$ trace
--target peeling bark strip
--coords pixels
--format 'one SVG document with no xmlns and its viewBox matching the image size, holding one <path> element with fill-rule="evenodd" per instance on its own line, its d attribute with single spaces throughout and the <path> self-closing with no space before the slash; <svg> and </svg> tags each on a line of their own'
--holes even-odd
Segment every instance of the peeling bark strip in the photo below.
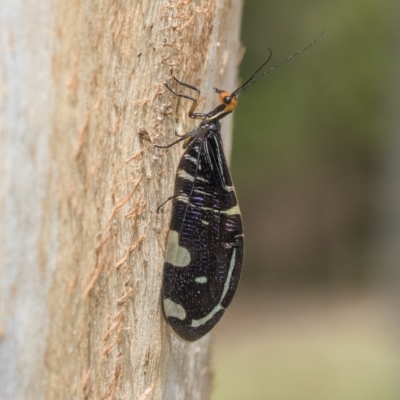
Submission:
<svg viewBox="0 0 400 400">
<path fill-rule="evenodd" d="M 100 2 L 69 0 L 34 3 L 22 1 L 0 3 L 1 63 L 0 85 L 6 92 L 0 99 L 0 147 L 3 151 L 0 160 L 0 243 L 1 267 L 0 314 L 2 338 L 0 350 L 1 365 L 8 366 L 0 369 L 0 398 L 5 399 L 208 399 L 210 391 L 209 337 L 192 344 L 184 343 L 171 335 L 162 317 L 160 294 L 163 253 L 165 248 L 169 211 L 156 215 L 156 206 L 171 193 L 180 149 L 161 155 L 152 148 L 156 140 L 173 138 L 174 131 L 189 132 L 194 126 L 185 118 L 179 121 L 163 86 L 171 71 L 203 88 L 235 86 L 239 50 L 240 2 L 236 0 L 169 0 L 157 1 L 137 0 Z M 207 105 L 212 98 L 211 91 L 202 102 Z"/>
</svg>

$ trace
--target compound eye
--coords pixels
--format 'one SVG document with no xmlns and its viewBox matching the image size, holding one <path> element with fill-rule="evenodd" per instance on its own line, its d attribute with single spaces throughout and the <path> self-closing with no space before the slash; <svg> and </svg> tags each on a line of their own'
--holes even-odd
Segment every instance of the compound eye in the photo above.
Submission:
<svg viewBox="0 0 400 400">
<path fill-rule="evenodd" d="M 230 104 L 232 100 L 232 97 L 230 96 L 225 96 L 223 100 L 224 103 L 226 104 Z"/>
</svg>

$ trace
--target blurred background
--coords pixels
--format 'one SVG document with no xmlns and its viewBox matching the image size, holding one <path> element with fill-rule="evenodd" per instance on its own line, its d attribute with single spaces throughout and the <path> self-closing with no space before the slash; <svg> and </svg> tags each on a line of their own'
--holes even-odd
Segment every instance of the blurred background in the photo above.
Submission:
<svg viewBox="0 0 400 400">
<path fill-rule="evenodd" d="M 213 400 L 237 399 L 310 400 L 400 400 L 400 300 L 400 32 L 400 9 L 398 1 L 358 0 L 317 1 L 291 0 L 244 0 L 242 40 L 246 50 L 240 70 L 241 79 L 246 79 L 268 56 L 267 46 L 273 50 L 272 65 L 303 48 L 325 30 L 322 39 L 304 53 L 269 74 L 241 95 L 235 117 L 231 167 L 244 220 L 246 244 L 245 265 L 237 295 L 226 315 L 215 330 L 214 368 L 215 374 Z"/>
</svg>

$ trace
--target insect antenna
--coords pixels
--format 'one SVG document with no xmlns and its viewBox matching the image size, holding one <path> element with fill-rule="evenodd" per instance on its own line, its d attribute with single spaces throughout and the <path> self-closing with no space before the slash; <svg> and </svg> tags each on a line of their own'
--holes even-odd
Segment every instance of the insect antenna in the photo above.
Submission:
<svg viewBox="0 0 400 400">
<path fill-rule="evenodd" d="M 246 85 L 250 83 L 259 71 L 271 60 L 272 56 L 272 51 L 268 46 L 269 54 L 270 52 L 268 59 L 254 72 L 248 80 L 242 84 L 240 88 L 236 89 L 234 93 L 238 93 L 242 90 L 243 90 Z M 260 77 L 263 75 L 264 75 L 263 73 Z M 257 77 L 256 81 L 258 79 Z"/>
<path fill-rule="evenodd" d="M 268 48 L 270 54 L 267 60 L 254 72 L 250 78 L 230 95 L 235 96 L 240 92 L 246 89 L 255 83 L 261 78 L 268 73 L 272 71 L 281 65 L 292 59 L 303 52 L 309 48 L 313 45 L 321 38 L 325 31 L 323 31 L 317 38 L 304 48 L 295 53 L 279 62 L 275 65 L 257 76 L 256 75 L 270 60 L 272 56 L 272 52 L 270 48 Z"/>
</svg>

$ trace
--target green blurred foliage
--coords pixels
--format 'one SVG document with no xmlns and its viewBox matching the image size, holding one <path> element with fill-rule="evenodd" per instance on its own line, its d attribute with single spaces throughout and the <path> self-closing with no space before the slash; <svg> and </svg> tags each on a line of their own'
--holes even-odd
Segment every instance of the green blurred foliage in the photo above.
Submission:
<svg viewBox="0 0 400 400">
<path fill-rule="evenodd" d="M 382 299 L 384 291 L 371 294 L 374 280 L 386 270 L 377 264 L 379 211 L 385 199 L 380 182 L 385 181 L 385 163 L 389 157 L 399 157 L 395 152 L 388 154 L 397 108 L 395 91 L 397 87 L 400 7 L 394 0 L 312 1 L 272 1 L 248 0 L 244 2 L 243 39 L 246 50 L 239 74 L 244 80 L 268 57 L 268 46 L 273 50 L 272 65 L 303 48 L 325 30 L 323 37 L 307 51 L 272 72 L 240 95 L 235 117 L 232 160 L 232 172 L 244 220 L 246 249 L 243 277 L 235 301 L 215 331 L 216 342 L 214 399 L 288 399 L 393 400 L 399 398 L 396 374 L 399 369 L 398 324 L 398 303 Z M 398 258 L 393 263 L 398 269 Z"/>
<path fill-rule="evenodd" d="M 340 347 L 319 345 L 317 348 L 303 343 L 276 343 L 272 346 L 264 342 L 236 352 L 230 357 L 226 354 L 224 360 L 220 363 L 213 396 L 213 400 L 237 400 L 241 399 L 262 400 L 392 400 L 399 399 L 396 384 L 396 371 L 399 367 L 399 360 L 394 354 L 387 351 L 375 351 L 370 347 L 349 345 L 345 341 Z"/>
<path fill-rule="evenodd" d="M 395 35 L 397 28 L 398 3 L 373 0 L 356 1 L 272 1 L 246 0 L 244 4 L 242 38 L 246 51 L 239 74 L 245 80 L 268 56 L 268 46 L 273 50 L 272 65 L 303 48 L 325 30 L 323 37 L 307 51 L 272 72 L 240 95 L 238 108 L 235 114 L 232 172 L 244 219 L 246 240 L 246 251 L 242 283 L 277 286 L 292 284 L 310 284 L 367 283 L 373 267 L 368 250 L 373 223 L 376 189 L 375 185 L 380 168 L 382 146 L 388 129 L 387 112 L 388 100 L 391 95 L 391 76 L 396 73 L 392 56 L 396 49 Z"/>
</svg>

